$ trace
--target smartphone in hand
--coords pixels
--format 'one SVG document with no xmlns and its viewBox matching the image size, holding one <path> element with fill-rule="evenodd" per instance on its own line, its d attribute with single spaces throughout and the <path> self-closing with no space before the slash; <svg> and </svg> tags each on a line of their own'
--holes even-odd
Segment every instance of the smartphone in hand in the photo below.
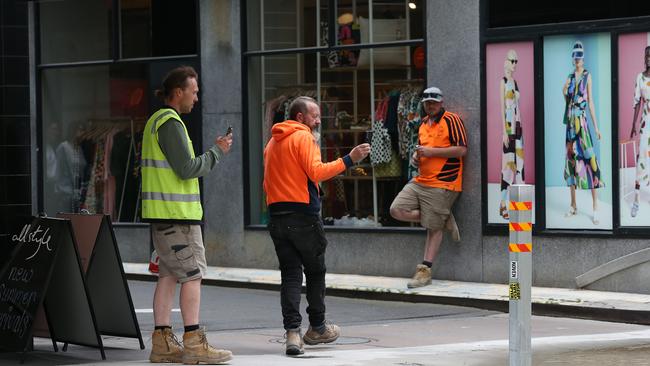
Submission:
<svg viewBox="0 0 650 366">
<path fill-rule="evenodd" d="M 365 134 L 365 140 L 367 143 L 372 144 L 373 130 L 367 130 Z"/>
<path fill-rule="evenodd" d="M 229 135 L 227 134 L 232 134 L 233 130 L 232 126 L 228 126 L 227 130 L 226 131 L 225 136 Z"/>
</svg>

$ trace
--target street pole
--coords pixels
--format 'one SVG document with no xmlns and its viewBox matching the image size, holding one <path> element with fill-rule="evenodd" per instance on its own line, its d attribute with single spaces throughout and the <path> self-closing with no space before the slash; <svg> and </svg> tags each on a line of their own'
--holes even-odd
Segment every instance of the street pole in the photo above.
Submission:
<svg viewBox="0 0 650 366">
<path fill-rule="evenodd" d="M 531 341 L 531 296 L 532 274 L 532 198 L 533 186 L 524 184 L 510 185 L 509 192 L 509 306 L 509 366 L 530 366 L 532 362 Z"/>
</svg>

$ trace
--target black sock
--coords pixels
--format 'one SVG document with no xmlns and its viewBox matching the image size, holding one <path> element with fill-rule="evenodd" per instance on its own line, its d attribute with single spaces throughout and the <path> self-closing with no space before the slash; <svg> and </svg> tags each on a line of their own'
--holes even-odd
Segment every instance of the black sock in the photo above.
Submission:
<svg viewBox="0 0 650 366">
<path fill-rule="evenodd" d="M 199 329 L 199 324 L 195 324 L 193 325 L 185 326 L 184 329 L 185 332 L 189 332 L 194 331 Z"/>
<path fill-rule="evenodd" d="M 425 265 L 430 268 L 432 267 L 432 262 L 427 261 L 423 261 L 422 264 Z"/>
<path fill-rule="evenodd" d="M 200 328 L 198 324 L 193 324 L 191 325 L 186 325 L 185 328 L 185 333 L 194 331 Z"/>
<path fill-rule="evenodd" d="M 160 326 L 155 326 L 155 330 L 158 330 L 171 329 L 171 326 L 166 325 L 162 325 Z"/>
<path fill-rule="evenodd" d="M 318 332 L 319 334 L 323 334 L 325 331 L 326 330 L 325 323 L 324 323 L 319 326 L 312 326 L 312 329 Z"/>
</svg>

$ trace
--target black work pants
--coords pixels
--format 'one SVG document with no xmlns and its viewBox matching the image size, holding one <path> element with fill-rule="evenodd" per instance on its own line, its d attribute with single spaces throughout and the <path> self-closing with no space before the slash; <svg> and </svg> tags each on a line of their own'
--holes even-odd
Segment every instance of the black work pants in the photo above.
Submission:
<svg viewBox="0 0 650 366">
<path fill-rule="evenodd" d="M 316 327 L 322 325 L 325 319 L 325 276 L 326 270 L 324 257 L 327 244 L 321 219 L 317 216 L 298 213 L 272 216 L 268 226 L 278 259 L 281 273 L 281 302 L 284 328 L 288 330 L 300 328 L 302 320 L 300 309 L 303 269 L 306 280 L 306 297 L 308 304 L 307 310 L 310 324 Z"/>
</svg>

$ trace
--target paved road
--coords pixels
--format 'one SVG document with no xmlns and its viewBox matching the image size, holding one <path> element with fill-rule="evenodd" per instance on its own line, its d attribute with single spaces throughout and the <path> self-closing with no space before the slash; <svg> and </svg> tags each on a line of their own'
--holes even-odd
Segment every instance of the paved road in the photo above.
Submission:
<svg viewBox="0 0 650 366">
<path fill-rule="evenodd" d="M 297 358 L 288 358 L 283 355 L 284 346 L 278 292 L 271 291 L 203 286 L 202 318 L 209 331 L 209 340 L 217 346 L 231 349 L 236 356 L 231 365 L 395 365 L 506 365 L 508 357 L 508 316 L 504 314 L 477 309 L 453 306 L 364 300 L 327 297 L 328 318 L 342 327 L 342 337 L 333 345 L 308 347 L 304 356 Z M 533 317 L 533 335 L 534 365 L 650 365 L 650 327 L 562 318 Z M 104 337 L 107 360 L 101 361 L 98 350 L 71 344 L 67 353 L 53 353 L 48 339 L 36 339 L 35 351 L 28 356 L 26 365 L 79 364 L 125 364 L 138 365 L 147 364 L 148 350 L 140 351 L 137 340 L 117 337 Z M 151 312 L 151 300 L 154 284 L 150 282 L 129 281 L 130 287 L 145 342 L 149 349 L 153 316 Z M 14 354 L 0 355 L 0 364 L 14 364 L 17 359 Z M 173 321 L 179 335 L 181 322 L 179 312 L 173 312 Z"/>
</svg>

